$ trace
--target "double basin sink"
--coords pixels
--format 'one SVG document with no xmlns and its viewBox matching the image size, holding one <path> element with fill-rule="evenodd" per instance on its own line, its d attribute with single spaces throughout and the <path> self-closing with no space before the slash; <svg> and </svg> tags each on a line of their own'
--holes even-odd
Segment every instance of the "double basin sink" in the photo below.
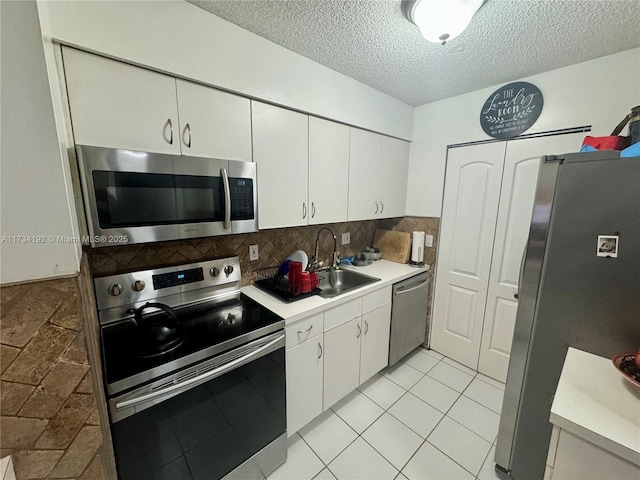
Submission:
<svg viewBox="0 0 640 480">
<path fill-rule="evenodd" d="M 380 279 L 356 272 L 352 270 L 338 269 L 338 270 L 318 272 L 319 279 L 318 288 L 322 290 L 318 295 L 324 298 L 332 298 L 369 284 L 380 281 Z"/>
</svg>

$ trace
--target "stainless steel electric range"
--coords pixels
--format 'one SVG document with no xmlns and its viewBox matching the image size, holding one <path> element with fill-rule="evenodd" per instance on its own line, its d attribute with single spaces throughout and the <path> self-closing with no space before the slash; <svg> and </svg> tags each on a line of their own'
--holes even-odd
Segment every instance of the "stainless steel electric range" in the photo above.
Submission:
<svg viewBox="0 0 640 480">
<path fill-rule="evenodd" d="M 286 444 L 284 320 L 242 294 L 239 289 L 241 276 L 239 258 L 224 259 L 98 278 L 94 280 L 100 321 L 104 375 L 118 475 L 121 480 L 205 480 L 224 478 L 264 478 L 286 460 Z"/>
</svg>

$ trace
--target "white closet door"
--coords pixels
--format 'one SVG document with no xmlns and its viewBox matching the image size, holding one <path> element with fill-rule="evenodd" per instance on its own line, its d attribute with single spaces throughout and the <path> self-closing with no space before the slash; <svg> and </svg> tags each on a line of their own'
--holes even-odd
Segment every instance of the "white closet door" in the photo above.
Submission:
<svg viewBox="0 0 640 480">
<path fill-rule="evenodd" d="M 450 149 L 448 155 L 439 247 L 431 339 L 432 348 L 472 368 L 477 369 L 495 229 L 505 148 L 505 142 L 487 144 Z"/>
<path fill-rule="evenodd" d="M 558 154 L 578 151 L 584 133 L 508 141 L 507 145 L 491 266 L 478 369 L 482 373 L 505 383 L 517 309 L 517 300 L 514 296 L 517 292 L 520 268 L 526 242 L 528 237 L 541 155 Z"/>
</svg>

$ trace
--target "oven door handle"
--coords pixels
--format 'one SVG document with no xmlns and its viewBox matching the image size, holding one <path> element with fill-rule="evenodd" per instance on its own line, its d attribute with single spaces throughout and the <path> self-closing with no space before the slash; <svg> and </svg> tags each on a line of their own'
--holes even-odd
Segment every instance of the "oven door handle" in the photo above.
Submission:
<svg viewBox="0 0 640 480">
<path fill-rule="evenodd" d="M 225 202 L 225 214 L 223 226 L 225 230 L 230 228 L 231 214 L 231 203 L 230 186 L 227 171 L 225 168 L 221 168 L 221 172 L 223 183 Z"/>
<path fill-rule="evenodd" d="M 115 409 L 120 410 L 133 407 L 142 403 L 145 403 L 155 399 L 204 382 L 210 379 L 214 378 L 249 362 L 255 357 L 260 356 L 262 353 L 280 343 L 284 342 L 285 334 L 283 333 L 273 340 L 246 355 L 231 361 L 215 369 L 198 376 L 160 390 L 153 392 L 134 398 L 115 403 Z"/>
</svg>

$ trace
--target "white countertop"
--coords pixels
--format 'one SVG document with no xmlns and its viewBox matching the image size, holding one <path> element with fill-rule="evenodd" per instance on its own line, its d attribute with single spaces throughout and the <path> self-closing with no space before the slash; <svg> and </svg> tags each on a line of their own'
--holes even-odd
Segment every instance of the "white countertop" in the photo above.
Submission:
<svg viewBox="0 0 640 480">
<path fill-rule="evenodd" d="M 559 427 L 635 464 L 640 466 L 640 389 L 629 382 L 617 371 L 611 360 L 569 347 L 551 410 L 550 422 Z"/>
<path fill-rule="evenodd" d="M 285 302 L 254 286 L 243 287 L 240 291 L 286 320 L 285 324 L 290 324 L 309 315 L 346 302 L 354 298 L 408 278 L 429 270 L 429 266 L 418 268 L 385 260 L 379 260 L 366 267 L 341 267 L 352 269 L 357 272 L 381 279 L 380 281 L 367 285 L 330 299 L 326 299 L 317 295 L 293 302 Z"/>
</svg>

